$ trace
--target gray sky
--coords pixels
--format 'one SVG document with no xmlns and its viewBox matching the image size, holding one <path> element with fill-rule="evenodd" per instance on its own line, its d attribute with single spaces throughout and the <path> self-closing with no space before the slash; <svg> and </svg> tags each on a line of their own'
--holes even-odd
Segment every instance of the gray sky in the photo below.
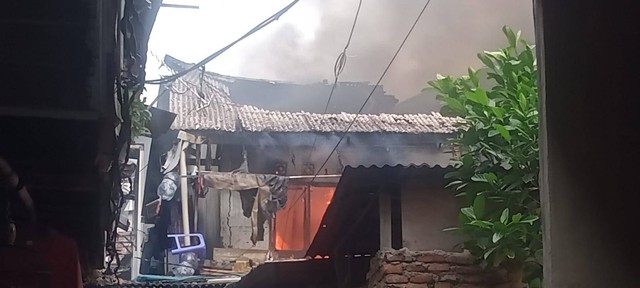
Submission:
<svg viewBox="0 0 640 288">
<path fill-rule="evenodd" d="M 533 17 L 531 0 L 433 0 L 382 83 L 386 91 L 401 100 L 414 96 L 437 74 L 449 74 L 458 75 L 465 72 L 468 66 L 480 66 L 476 53 L 501 47 L 505 41 L 500 28 L 505 24 L 523 32 L 523 37 L 533 43 Z M 306 83 L 333 79 L 333 64 L 346 42 L 358 0 L 302 0 L 277 21 L 241 42 L 207 65 L 206 70 L 228 75 Z M 162 59 L 166 53 L 187 62 L 197 62 L 236 39 L 258 23 L 288 4 L 291 0 L 219 0 L 213 1 L 195 0 L 170 1 L 200 5 L 198 10 L 187 9 L 161 8 L 149 44 L 150 53 L 147 68 L 147 79 L 156 78 L 168 71 L 158 69 L 160 65 L 156 57 Z M 363 0 L 363 4 L 348 54 L 347 63 L 340 81 L 376 81 L 386 66 L 426 0 Z M 147 84 L 147 97 L 153 99 L 157 93 L 157 87 Z"/>
</svg>

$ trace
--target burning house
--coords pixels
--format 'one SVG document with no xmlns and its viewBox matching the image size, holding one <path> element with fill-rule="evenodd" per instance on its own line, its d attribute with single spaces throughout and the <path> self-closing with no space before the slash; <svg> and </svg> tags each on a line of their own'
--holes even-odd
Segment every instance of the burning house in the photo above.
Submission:
<svg viewBox="0 0 640 288">
<path fill-rule="evenodd" d="M 444 117 L 437 114 L 394 115 L 390 114 L 356 114 L 347 112 L 324 114 L 300 111 L 292 112 L 269 110 L 253 105 L 236 103 L 235 98 L 247 99 L 276 98 L 270 95 L 252 94 L 234 95 L 233 91 L 249 91 L 241 86 L 245 83 L 261 82 L 258 80 L 238 79 L 207 72 L 193 72 L 164 87 L 158 102 L 158 108 L 167 110 L 177 115 L 171 130 L 182 130 L 205 137 L 208 144 L 215 144 L 215 152 L 209 155 L 214 161 L 219 171 L 232 171 L 239 168 L 246 159 L 247 172 L 254 173 L 296 176 L 317 174 L 312 185 L 335 186 L 336 178 L 325 177 L 329 175 L 340 175 L 345 167 L 423 164 L 446 165 L 450 157 L 443 144 L 450 133 L 455 131 L 456 119 Z M 167 57 L 167 64 L 176 69 L 184 68 L 186 64 Z M 277 86 L 271 91 L 285 91 L 288 84 L 269 82 L 271 86 Z M 390 96 L 381 92 L 374 98 L 385 103 Z M 373 86 L 366 85 L 358 90 L 365 96 Z M 309 86 L 308 95 L 314 95 L 313 86 Z M 372 104 L 369 111 L 381 110 Z M 239 246 L 232 240 L 227 245 Z M 336 95 L 343 93 L 339 85 Z M 347 86 L 347 91 L 353 90 L 354 86 Z M 358 117 L 350 128 L 350 122 Z M 330 194 L 331 189 L 324 189 Z"/>
<path fill-rule="evenodd" d="M 425 165 L 446 167 L 451 157 L 445 142 L 456 129 L 458 119 L 441 116 L 437 113 L 401 115 L 379 113 L 391 110 L 395 98 L 384 93 L 381 88 L 368 84 L 338 83 L 336 90 L 336 102 L 345 101 L 352 92 L 354 98 L 366 97 L 373 88 L 373 101 L 364 108 L 367 113 L 357 115 L 357 109 L 348 105 L 328 105 L 333 113 L 307 112 L 323 110 L 318 105 L 304 106 L 316 94 L 329 93 L 331 87 L 327 84 L 306 85 L 301 91 L 301 85 L 261 80 L 238 78 L 201 71 L 193 71 L 178 79 L 162 86 L 156 108 L 168 111 L 176 115 L 169 131 L 156 139 L 152 145 L 145 195 L 145 205 L 157 199 L 156 189 L 162 180 L 161 169 L 177 169 L 179 160 L 170 160 L 184 150 L 185 164 L 189 168 L 180 173 L 183 178 L 203 179 L 205 191 L 190 188 L 189 205 L 181 205 L 190 211 L 186 225 L 204 235 L 207 250 L 203 257 L 219 262 L 232 261 L 251 253 L 254 261 L 263 262 L 267 259 L 299 259 L 304 257 L 321 227 L 321 222 L 336 193 L 336 188 L 346 167 L 373 167 Z M 177 72 L 190 66 L 168 56 L 165 63 Z M 254 203 L 264 203 L 270 198 L 277 208 L 270 211 L 269 218 L 254 212 L 270 210 Z M 272 181 L 284 185 L 285 197 L 275 196 Z M 262 99 L 287 99 L 281 101 L 282 110 Z M 164 154 L 170 154 L 164 162 L 153 159 Z M 290 96 L 274 96 L 267 93 L 282 93 Z M 270 87 L 261 90 L 254 87 Z M 246 180 L 252 177 L 258 180 Z"/>
</svg>

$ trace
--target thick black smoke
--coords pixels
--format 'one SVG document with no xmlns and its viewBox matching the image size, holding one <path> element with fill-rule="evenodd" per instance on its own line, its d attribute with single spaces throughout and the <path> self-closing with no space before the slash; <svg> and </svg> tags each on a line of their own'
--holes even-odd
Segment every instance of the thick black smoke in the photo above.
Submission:
<svg viewBox="0 0 640 288">
<path fill-rule="evenodd" d="M 533 17 L 531 0 L 433 0 L 383 82 L 385 90 L 403 100 L 415 95 L 437 74 L 449 74 L 458 75 L 465 72 L 467 67 L 481 65 L 475 56 L 478 52 L 500 48 L 506 41 L 501 31 L 503 24 L 523 32 L 523 37 L 533 43 Z M 323 79 L 333 80 L 333 66 L 336 58 L 344 46 L 354 15 L 358 0 L 306 0 L 297 5 L 312 5 L 321 16 L 321 22 L 312 41 L 302 37 L 302 33 L 293 25 L 281 25 L 274 33 L 250 49 L 240 74 L 258 78 L 277 79 L 298 82 L 317 82 Z M 349 50 L 347 64 L 340 81 L 376 81 L 382 72 L 426 0 L 364 0 L 358 24 Z M 289 13 L 296 13 L 295 7 Z"/>
</svg>

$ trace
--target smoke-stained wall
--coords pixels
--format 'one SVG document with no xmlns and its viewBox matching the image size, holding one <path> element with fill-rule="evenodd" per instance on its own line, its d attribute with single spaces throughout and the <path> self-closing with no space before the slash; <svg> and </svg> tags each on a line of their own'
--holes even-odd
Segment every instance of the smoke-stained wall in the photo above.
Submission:
<svg viewBox="0 0 640 288">
<path fill-rule="evenodd" d="M 319 171 L 319 175 L 328 174 L 341 174 L 345 167 L 370 166 L 376 166 L 381 167 L 387 165 L 392 166 L 401 165 L 405 166 L 427 164 L 431 166 L 447 166 L 451 157 L 441 139 L 435 138 L 419 144 L 406 140 L 406 135 L 380 134 L 375 136 L 354 134 L 346 136 L 332 154 L 332 150 L 341 137 L 334 135 L 317 137 L 314 142 L 307 141 L 304 136 L 300 136 L 299 142 L 293 141 L 284 141 L 278 138 L 265 138 L 269 134 L 265 134 L 251 144 L 245 146 L 249 171 L 253 173 L 275 174 L 278 166 L 284 165 L 287 175 L 312 175 Z M 234 167 L 239 165 L 236 160 Z M 222 154 L 223 159 L 227 158 Z"/>
</svg>

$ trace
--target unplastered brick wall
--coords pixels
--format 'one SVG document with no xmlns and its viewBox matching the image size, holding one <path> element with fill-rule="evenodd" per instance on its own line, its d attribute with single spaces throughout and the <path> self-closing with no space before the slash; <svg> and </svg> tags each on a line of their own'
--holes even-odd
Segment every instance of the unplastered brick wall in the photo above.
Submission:
<svg viewBox="0 0 640 288">
<path fill-rule="evenodd" d="M 509 274 L 503 270 L 484 270 L 474 264 L 474 257 L 467 251 L 459 253 L 439 251 L 410 251 L 404 248 L 400 250 L 379 251 L 371 261 L 370 271 L 367 276 L 369 288 L 416 288 L 420 287 L 441 288 L 509 288 Z"/>
</svg>

